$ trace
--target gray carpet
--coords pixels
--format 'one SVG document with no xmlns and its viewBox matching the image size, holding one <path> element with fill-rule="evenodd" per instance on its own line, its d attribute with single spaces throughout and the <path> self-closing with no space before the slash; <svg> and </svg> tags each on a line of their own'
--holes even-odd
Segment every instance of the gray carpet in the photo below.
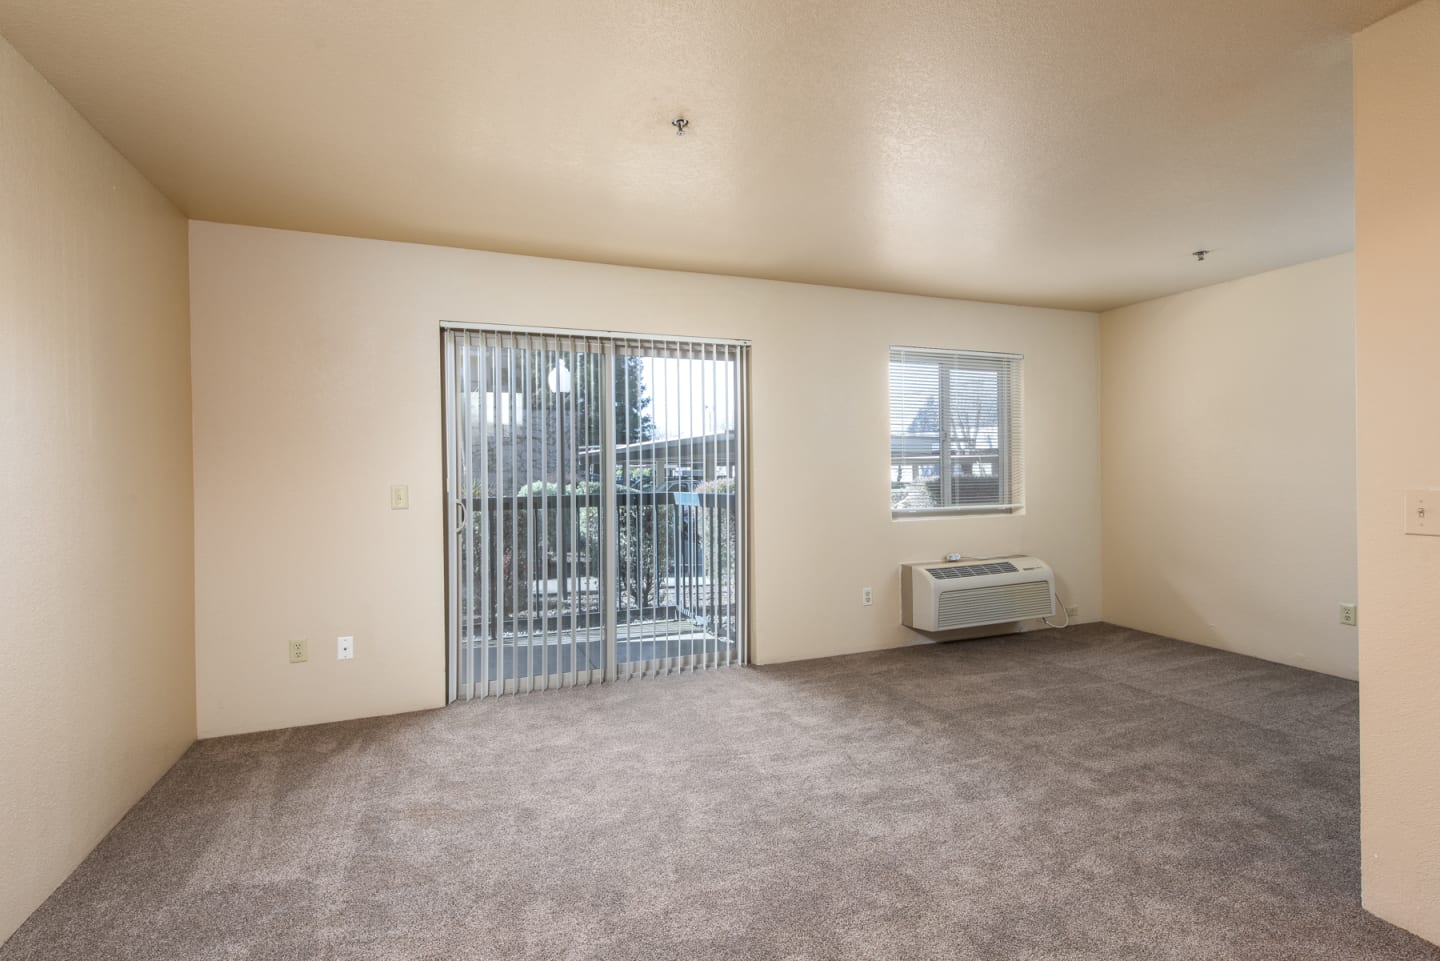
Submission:
<svg viewBox="0 0 1440 961">
<path fill-rule="evenodd" d="M 1440 959 L 1440 951 L 1362 912 L 1359 893 L 1356 691 L 1355 684 L 1100 624 L 1071 630 L 461 705 L 442 711 L 200 742 L 1 950 L 3 961 L 26 959 L 581 959 L 678 961 L 732 959 L 1106 959 Z"/>
</svg>

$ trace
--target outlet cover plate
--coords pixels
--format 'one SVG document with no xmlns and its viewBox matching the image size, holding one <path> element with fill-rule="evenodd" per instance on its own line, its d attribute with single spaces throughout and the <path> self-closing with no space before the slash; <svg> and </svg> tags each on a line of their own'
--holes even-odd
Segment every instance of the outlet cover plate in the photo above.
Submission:
<svg viewBox="0 0 1440 961">
<path fill-rule="evenodd" d="M 289 659 L 290 663 L 302 663 L 308 661 L 308 645 L 306 640 L 289 640 Z"/>
<path fill-rule="evenodd" d="M 353 659 L 354 655 L 354 636 L 341 636 L 337 638 L 337 660 L 344 660 Z"/>
</svg>

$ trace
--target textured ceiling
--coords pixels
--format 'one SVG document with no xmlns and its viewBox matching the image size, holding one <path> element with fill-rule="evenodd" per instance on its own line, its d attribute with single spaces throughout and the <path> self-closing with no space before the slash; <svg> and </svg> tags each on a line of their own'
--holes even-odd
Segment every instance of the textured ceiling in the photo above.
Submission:
<svg viewBox="0 0 1440 961">
<path fill-rule="evenodd" d="M 1409 2 L 1402 0 L 517 0 L 0 0 L 0 31 L 187 215 L 202 219 L 600 261 L 1029 304 L 1101 309 L 1350 249 L 1353 235 L 1349 34 Z M 1216 251 L 1204 265 L 1188 256 L 1198 246 Z M 678 114 L 691 120 L 683 138 L 669 124 Z"/>
</svg>

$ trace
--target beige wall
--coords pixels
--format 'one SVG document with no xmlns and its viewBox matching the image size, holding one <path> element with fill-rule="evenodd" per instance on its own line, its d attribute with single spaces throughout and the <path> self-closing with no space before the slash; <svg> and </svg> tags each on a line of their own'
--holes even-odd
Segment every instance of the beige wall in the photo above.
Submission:
<svg viewBox="0 0 1440 961">
<path fill-rule="evenodd" d="M 754 653 L 763 663 L 909 644 L 915 636 L 898 625 L 898 564 L 946 553 L 1033 552 L 1053 563 L 1065 598 L 1091 620 L 1099 614 L 1098 342 L 1095 314 L 1009 307 L 196 223 L 191 228 L 196 498 L 198 695 L 202 736 L 430 707 L 442 702 L 444 668 L 443 554 L 439 320 L 745 337 L 753 341 L 752 380 L 755 552 Z M 1025 353 L 1028 507 L 1024 515 L 893 522 L 888 511 L 887 345 L 894 343 Z M 289 637 L 311 642 L 311 662 L 292 667 L 285 657 Z M 410 484 L 411 510 L 388 510 L 389 484 Z M 334 660 L 334 637 L 355 634 L 356 660 Z M 875 606 L 859 605 L 863 586 L 875 587 Z"/>
<path fill-rule="evenodd" d="M 1338 623 L 1338 606 L 1356 600 L 1354 476 L 1354 260 L 1348 254 L 1107 312 L 1101 317 L 1104 606 L 1107 621 L 1352 679 L 1357 676 L 1357 631 Z"/>
<path fill-rule="evenodd" d="M 1435 367 L 1440 354 L 1440 37 L 1440 0 L 1427 0 L 1359 34 L 1355 42 L 1357 206 L 1357 325 L 1359 542 L 1363 889 L 1366 908 L 1435 942 L 1440 942 L 1440 628 L 1440 538 L 1403 535 L 1404 488 L 1440 488 L 1440 376 Z"/>
<path fill-rule="evenodd" d="M 7 937 L 195 738 L 186 220 L 113 150 L 0 38 L 0 453 L 0 503 L 5 504 L 5 543 L 0 555 L 0 922 L 0 941 Z"/>
</svg>

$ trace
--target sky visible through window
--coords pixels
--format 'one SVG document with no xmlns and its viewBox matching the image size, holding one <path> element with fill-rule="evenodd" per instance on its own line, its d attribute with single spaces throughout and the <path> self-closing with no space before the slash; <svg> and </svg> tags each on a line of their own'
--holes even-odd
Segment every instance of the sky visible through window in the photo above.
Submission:
<svg viewBox="0 0 1440 961">
<path fill-rule="evenodd" d="M 651 402 L 647 411 L 654 421 L 656 439 L 670 439 L 697 436 L 731 429 L 736 406 L 733 397 L 734 363 L 729 361 L 644 357 L 641 363 L 643 382 Z"/>
</svg>

